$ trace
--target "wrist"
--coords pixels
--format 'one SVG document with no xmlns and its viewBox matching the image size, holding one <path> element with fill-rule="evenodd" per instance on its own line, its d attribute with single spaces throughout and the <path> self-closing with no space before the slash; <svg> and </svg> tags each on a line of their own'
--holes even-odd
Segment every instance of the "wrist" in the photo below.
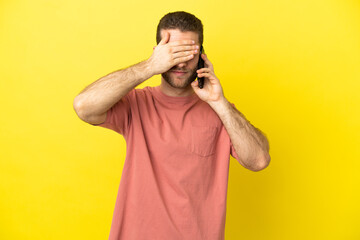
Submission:
<svg viewBox="0 0 360 240">
<path fill-rule="evenodd" d="M 214 101 L 208 101 L 207 103 L 216 111 L 227 108 L 230 104 L 228 101 L 225 97 L 226 96 L 221 96 L 218 100 Z"/>
<path fill-rule="evenodd" d="M 159 74 L 155 72 L 154 73 L 154 68 L 153 66 L 151 57 L 149 58 L 144 61 L 145 67 L 145 71 L 148 75 L 149 73 L 149 78 L 153 76 Z"/>
</svg>

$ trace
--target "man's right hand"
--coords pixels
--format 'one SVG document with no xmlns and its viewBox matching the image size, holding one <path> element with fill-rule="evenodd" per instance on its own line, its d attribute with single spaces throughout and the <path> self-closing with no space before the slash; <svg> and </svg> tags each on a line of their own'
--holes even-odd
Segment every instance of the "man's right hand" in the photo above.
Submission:
<svg viewBox="0 0 360 240">
<path fill-rule="evenodd" d="M 166 72 L 174 66 L 182 62 L 190 61 L 198 51 L 198 47 L 193 40 L 184 40 L 168 42 L 170 37 L 170 33 L 165 31 L 165 36 L 154 49 L 154 52 L 148 60 L 149 64 L 150 64 L 150 68 L 154 75 L 160 74 Z"/>
</svg>

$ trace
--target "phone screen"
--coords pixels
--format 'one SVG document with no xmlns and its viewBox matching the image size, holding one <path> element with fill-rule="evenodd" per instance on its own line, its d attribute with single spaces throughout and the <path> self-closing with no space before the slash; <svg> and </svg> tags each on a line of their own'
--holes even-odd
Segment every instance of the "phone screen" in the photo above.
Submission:
<svg viewBox="0 0 360 240">
<path fill-rule="evenodd" d="M 204 53 L 204 49 L 202 45 L 201 44 L 200 51 L 198 65 L 197 69 L 205 68 L 204 67 L 204 61 L 201 56 L 202 53 Z M 198 81 L 198 85 L 200 89 L 202 89 L 204 85 L 204 77 L 198 78 L 200 77 L 197 77 Z"/>
</svg>

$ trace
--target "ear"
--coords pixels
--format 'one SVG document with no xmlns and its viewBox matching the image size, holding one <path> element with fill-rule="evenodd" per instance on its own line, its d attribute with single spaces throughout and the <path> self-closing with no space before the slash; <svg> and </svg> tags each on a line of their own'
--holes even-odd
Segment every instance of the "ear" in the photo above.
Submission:
<svg viewBox="0 0 360 240">
<path fill-rule="evenodd" d="M 155 50 L 155 46 L 154 45 L 153 50 Z"/>
</svg>

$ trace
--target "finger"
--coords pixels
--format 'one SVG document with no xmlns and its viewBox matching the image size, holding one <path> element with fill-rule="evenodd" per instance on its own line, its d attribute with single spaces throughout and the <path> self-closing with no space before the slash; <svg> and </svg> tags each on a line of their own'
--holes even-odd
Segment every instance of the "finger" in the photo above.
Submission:
<svg viewBox="0 0 360 240">
<path fill-rule="evenodd" d="M 198 84 L 199 85 L 198 81 L 193 81 L 191 84 L 191 85 L 195 92 L 199 89 L 199 88 Z"/>
<path fill-rule="evenodd" d="M 202 58 L 203 58 L 205 63 L 207 67 L 213 70 L 213 66 L 209 59 L 208 59 L 206 54 L 202 54 Z"/>
<path fill-rule="evenodd" d="M 173 41 L 169 42 L 169 46 L 178 46 L 191 45 L 195 45 L 195 41 L 191 40 L 179 40 L 177 41 Z"/>
<path fill-rule="evenodd" d="M 203 77 L 210 78 L 214 76 L 210 73 L 202 73 L 198 74 L 198 77 Z"/>
<path fill-rule="evenodd" d="M 205 63 L 206 63 L 210 66 L 212 66 L 212 64 L 208 58 L 206 54 L 202 54 L 202 58 L 204 59 Z"/>
<path fill-rule="evenodd" d="M 164 33 L 164 36 L 159 43 L 159 45 L 163 45 L 167 43 L 169 39 L 170 35 L 166 30 Z"/>
<path fill-rule="evenodd" d="M 200 68 L 202 69 L 198 69 L 197 72 L 196 70 L 197 74 L 208 73 L 215 75 L 213 71 L 211 69 L 207 68 Z"/>
<path fill-rule="evenodd" d="M 211 72 L 213 71 L 209 68 L 202 68 L 197 70 L 198 73 L 207 72 Z"/>
<path fill-rule="evenodd" d="M 171 47 L 171 51 L 174 53 L 183 51 L 196 50 L 197 50 L 196 52 L 200 51 L 198 49 L 200 48 L 196 45 L 183 45 L 181 46 L 175 46 Z"/>
<path fill-rule="evenodd" d="M 174 65 L 176 65 L 183 62 L 186 62 L 192 59 L 194 56 L 193 54 L 190 55 L 185 57 L 181 57 L 174 59 Z"/>
<path fill-rule="evenodd" d="M 192 50 L 190 51 L 184 51 L 175 53 L 172 55 L 174 59 L 181 57 L 185 57 L 191 55 L 195 55 L 197 51 L 196 50 Z"/>
</svg>

